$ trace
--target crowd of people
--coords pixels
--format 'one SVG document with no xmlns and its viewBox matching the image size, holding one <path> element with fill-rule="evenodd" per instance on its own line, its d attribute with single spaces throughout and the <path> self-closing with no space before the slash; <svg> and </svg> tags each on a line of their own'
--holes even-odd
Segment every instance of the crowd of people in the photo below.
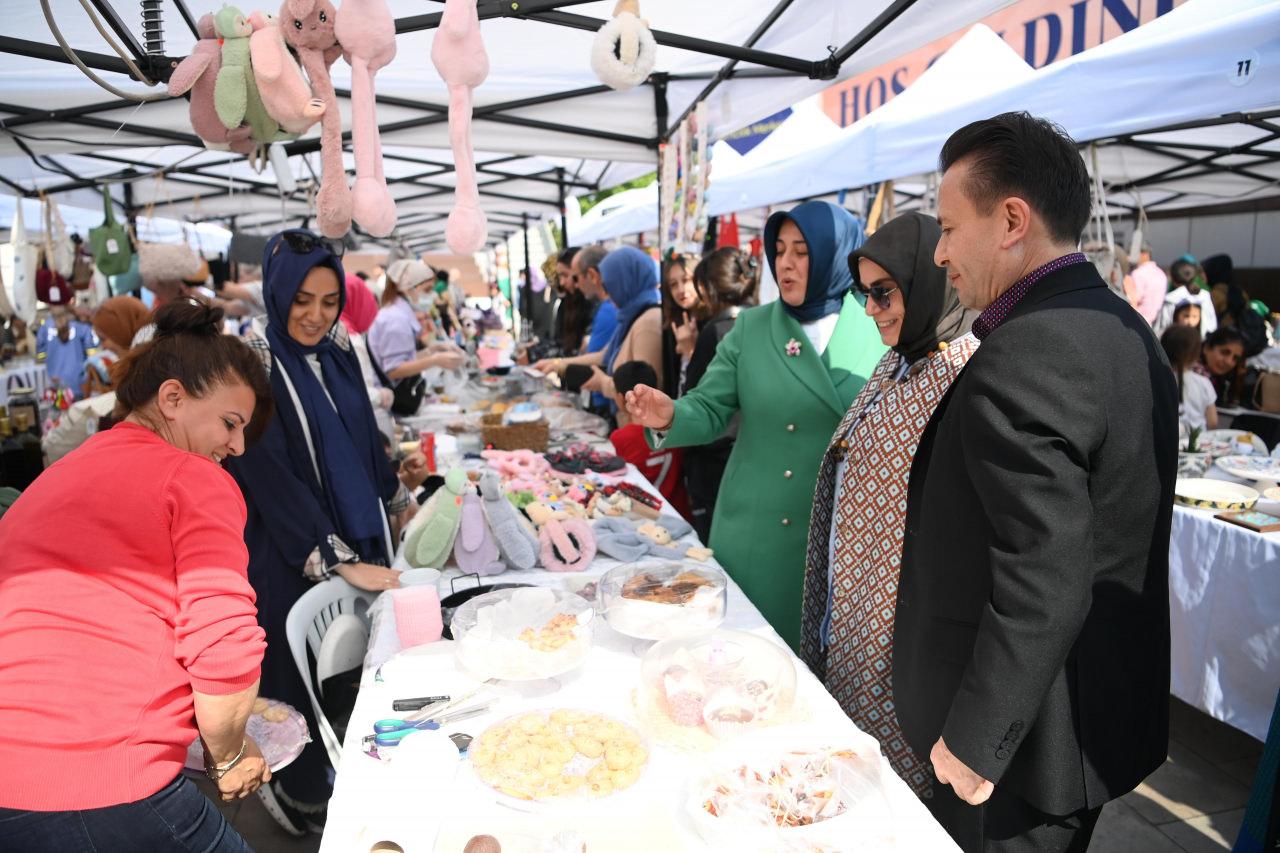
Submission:
<svg viewBox="0 0 1280 853">
<path fill-rule="evenodd" d="M 1169 676 L 1167 562 L 1179 419 L 1209 427 L 1256 340 L 1255 312 L 1225 263 L 1181 258 L 1166 277 L 1146 249 L 1133 269 L 1115 247 L 1078 247 L 1090 210 L 1089 180 L 1074 143 L 1048 122 L 1009 113 L 962 128 L 944 146 L 937 216 L 905 213 L 866 235 L 862 221 L 838 205 L 814 200 L 768 217 L 761 246 L 780 298 L 755 305 L 762 261 L 734 246 L 660 263 L 639 248 L 588 246 L 561 251 L 538 331 L 520 358 L 591 398 L 593 410 L 614 422 L 613 443 L 693 525 L 735 582 L 965 850 L 1084 850 L 1103 804 L 1133 788 L 1165 759 Z M 454 282 L 416 258 L 393 261 L 376 284 L 344 271 L 341 245 L 296 228 L 270 238 L 257 282 L 229 282 L 211 297 L 183 292 L 151 311 L 129 296 L 104 303 L 86 326 L 60 311 L 40 333 L 51 367 L 81 382 L 63 349 L 91 338 L 120 359 L 109 371 L 112 428 L 67 439 L 56 463 L 1 517 L 0 694 L 0 846 L 24 849 L 160 849 L 175 832 L 193 849 L 243 850 L 243 842 L 180 772 L 189 742 L 201 738 L 207 771 L 225 799 L 257 793 L 282 827 L 297 836 L 322 827 L 335 772 L 318 738 L 274 777 L 244 727 L 257 693 L 285 701 L 316 722 L 284 633 L 288 611 L 314 583 L 336 575 L 366 591 L 399 586 L 390 562 L 428 470 L 420 454 L 395 460 L 391 415 L 416 412 L 427 376 L 465 365 L 457 334 L 468 321 Z M 83 679 L 95 678 L 92 723 L 84 719 Z"/>
</svg>

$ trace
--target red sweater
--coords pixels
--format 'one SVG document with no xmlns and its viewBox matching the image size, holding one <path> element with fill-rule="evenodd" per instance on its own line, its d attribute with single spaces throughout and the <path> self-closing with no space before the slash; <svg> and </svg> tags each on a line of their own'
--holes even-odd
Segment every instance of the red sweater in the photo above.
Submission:
<svg viewBox="0 0 1280 853">
<path fill-rule="evenodd" d="M 80 810 L 136 801 L 155 793 L 175 778 L 196 735 L 192 690 L 219 695 L 238 692 L 255 683 L 265 647 L 264 632 L 257 624 L 254 593 L 246 577 L 245 503 L 232 478 L 211 460 L 176 448 L 141 426 L 123 423 L 95 436 L 42 473 L 0 520 L 0 807 L 44 811 Z"/>
<path fill-rule="evenodd" d="M 638 469 L 654 486 L 681 516 L 688 519 L 690 515 L 688 500 L 683 474 L 681 449 L 651 450 L 644 437 L 644 428 L 637 424 L 632 423 L 613 431 L 610 438 L 617 454 Z"/>
</svg>

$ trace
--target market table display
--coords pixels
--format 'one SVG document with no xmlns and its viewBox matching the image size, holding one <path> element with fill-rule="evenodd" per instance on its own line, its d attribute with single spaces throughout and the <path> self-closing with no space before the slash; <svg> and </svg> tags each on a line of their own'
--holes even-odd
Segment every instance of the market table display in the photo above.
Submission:
<svg viewBox="0 0 1280 853">
<path fill-rule="evenodd" d="M 1171 658 L 1171 691 L 1184 701 L 1258 739 L 1265 740 L 1280 678 L 1280 574 L 1280 532 L 1261 533 L 1214 518 L 1221 510 L 1175 505 L 1172 523 L 1169 562 Z M 1211 449 L 1203 478 L 1209 483 L 1234 484 L 1260 494 L 1252 509 L 1280 517 L 1280 494 L 1269 490 L 1270 481 L 1246 480 L 1227 473 L 1227 469 L 1240 471 L 1239 446 Z M 1210 438 L 1237 438 L 1241 444 L 1253 444 L 1250 436 L 1236 437 L 1231 430 L 1217 430 Z M 1265 447 L 1244 457 L 1264 461 Z"/>
<path fill-rule="evenodd" d="M 349 723 L 321 850 L 366 851 L 387 840 L 407 851 L 461 851 L 471 837 L 487 833 L 500 839 L 503 851 L 587 851 L 716 850 L 955 850 L 954 844 L 879 754 L 876 742 L 856 728 L 822 686 L 789 651 L 733 581 L 725 578 L 722 637 L 733 638 L 732 630 L 750 632 L 743 646 L 759 641 L 759 651 L 774 653 L 794 671 L 794 699 L 772 722 L 737 737 L 675 740 L 640 709 L 642 659 L 654 644 L 618 633 L 598 612 L 589 619 L 591 642 L 579 666 L 553 677 L 528 681 L 480 680 L 457 665 L 455 641 L 446 640 L 401 651 L 392 593 L 381 596 L 371 609 L 373 628 L 358 698 Z M 409 697 L 465 694 L 480 690 L 465 706 L 488 707 L 479 715 L 410 735 L 373 758 L 364 751 L 375 722 L 394 716 L 392 701 Z M 568 768 L 583 767 L 582 789 L 600 784 L 604 797 L 576 791 L 563 797 L 542 795 L 578 784 L 556 775 L 552 783 L 533 778 L 528 801 L 513 784 L 493 786 L 498 755 L 517 763 L 526 749 L 563 750 Z M 791 802 L 828 810 L 811 825 L 779 829 L 729 819 L 734 815 L 759 815 L 746 805 L 757 801 L 744 766 L 792 783 Z M 605 573 L 624 564 L 600 554 L 584 572 L 507 571 L 484 582 L 535 584 L 593 604 Z M 451 567 L 437 581 L 441 599 L 448 595 L 460 573 Z M 449 734 L 474 736 L 468 758 L 461 758 Z M 640 474 L 628 465 L 626 481 L 655 494 Z M 711 562 L 706 562 L 705 575 L 723 577 Z M 820 793 L 839 789 L 829 805 Z M 697 546 L 692 535 L 678 544 Z"/>
</svg>

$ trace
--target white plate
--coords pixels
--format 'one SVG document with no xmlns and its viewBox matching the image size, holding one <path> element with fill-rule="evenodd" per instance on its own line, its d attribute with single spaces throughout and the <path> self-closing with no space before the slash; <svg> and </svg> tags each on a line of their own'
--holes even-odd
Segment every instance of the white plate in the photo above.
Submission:
<svg viewBox="0 0 1280 853">
<path fill-rule="evenodd" d="M 1199 437 L 1199 442 L 1202 450 L 1209 449 L 1209 445 L 1225 445 L 1225 449 L 1230 452 L 1234 450 L 1239 437 L 1247 435 L 1251 437 L 1251 441 L 1255 454 L 1263 457 L 1267 456 L 1268 452 L 1265 442 L 1255 434 L 1246 431 L 1234 429 L 1219 429 L 1204 431 Z"/>
<path fill-rule="evenodd" d="M 1273 481 L 1280 480 L 1280 460 L 1264 456 L 1226 456 L 1216 460 L 1216 466 L 1229 475 L 1246 480 L 1268 480 Z"/>
<path fill-rule="evenodd" d="M 1257 491 L 1249 487 L 1221 480 L 1214 480 L 1198 478 L 1177 479 L 1175 486 L 1175 500 L 1179 503 L 1197 508 L 1219 510 L 1239 510 L 1251 508 L 1258 499 L 1259 495 Z"/>
<path fill-rule="evenodd" d="M 1267 489 L 1263 492 L 1263 496 L 1267 501 L 1280 502 L 1280 487 L 1272 487 Z"/>
</svg>

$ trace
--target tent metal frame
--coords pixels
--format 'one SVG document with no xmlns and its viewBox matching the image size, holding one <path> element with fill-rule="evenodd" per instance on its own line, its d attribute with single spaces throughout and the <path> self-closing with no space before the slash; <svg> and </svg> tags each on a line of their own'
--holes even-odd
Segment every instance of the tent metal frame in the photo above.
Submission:
<svg viewBox="0 0 1280 853">
<path fill-rule="evenodd" d="M 657 135 L 640 137 L 514 115 L 514 111 L 609 92 L 602 84 L 475 108 L 473 120 L 553 132 L 633 146 L 656 154 L 672 128 L 685 119 L 692 108 L 725 81 L 738 77 L 803 77 L 820 80 L 835 80 L 843 63 L 913 4 L 916 0 L 895 0 L 850 41 L 815 60 L 757 50 L 755 46 L 794 2 L 780 0 L 744 43 L 737 45 L 652 29 L 658 44 L 726 59 L 725 64 L 713 74 L 653 74 L 647 82 L 653 92 Z M 0 130 L 18 140 L 41 141 L 40 125 L 68 124 L 133 136 L 161 145 L 204 147 L 196 135 L 166 128 L 100 118 L 98 114 L 136 106 L 134 101 L 120 98 L 51 111 L 0 102 L 0 111 L 12 115 L 0 121 Z M 210 171 L 243 160 L 239 155 L 205 163 L 159 168 L 119 156 L 76 154 L 122 165 L 120 172 L 94 178 L 80 177 L 48 155 L 40 155 L 71 180 L 38 191 L 2 177 L 1 181 L 29 198 L 87 188 L 106 182 L 137 180 L 138 169 L 162 173 L 173 182 L 209 188 L 197 197 L 208 199 L 230 194 L 226 175 Z M 561 231 L 565 231 L 564 205 L 569 189 L 599 190 L 597 184 L 568 177 L 562 168 L 525 175 L 493 168 L 501 163 L 534 158 L 516 155 L 478 163 L 481 196 L 561 209 Z M 606 21 L 563 11 L 592 0 L 478 0 L 480 19 L 512 18 L 594 32 Z M 181 57 L 149 54 L 109 0 L 90 0 L 140 68 L 154 80 L 166 81 Z M 382 135 L 447 122 L 448 105 L 379 94 L 377 103 L 421 112 L 420 116 L 380 125 Z M 423 192 L 396 200 L 409 201 L 450 193 L 453 187 L 432 183 L 429 178 L 453 171 L 452 164 L 383 154 L 386 158 L 420 163 L 435 170 L 388 180 L 421 188 Z M 68 64 L 69 60 L 58 45 L 0 35 L 0 52 Z M 669 81 L 706 80 L 706 87 L 677 120 L 670 122 L 666 94 Z M 500 192 L 493 187 L 516 180 L 558 185 L 556 199 L 543 199 Z M 126 64 L 116 55 L 75 50 L 77 57 L 92 69 L 128 75 Z M 438 28 L 442 13 L 437 12 L 396 19 L 396 34 Z M 279 196 L 275 182 L 237 179 L 236 191 Z M 290 142 L 284 148 L 289 155 L 306 155 L 320 150 L 318 137 Z M 170 0 L 193 35 L 197 33 L 196 20 L 183 0 Z M 443 240 L 441 232 L 428 235 L 402 231 L 398 225 L 396 235 L 407 242 Z M 526 210 L 489 216 L 494 224 L 512 224 L 528 215 Z M 38 167 L 49 168 L 23 145 Z M 195 200 L 194 195 L 172 200 L 174 204 Z M 505 241 L 507 235 L 494 235 L 491 245 Z M 349 99 L 349 90 L 339 89 L 337 96 Z M 417 225 L 411 212 L 403 220 Z M 237 218 L 227 215 L 208 219 L 228 220 Z M 349 130 L 343 134 L 344 145 L 350 142 Z M 126 205 L 126 217 L 137 213 Z M 434 216 L 421 224 L 438 222 Z M 756 67 L 738 68 L 740 62 Z"/>
</svg>

